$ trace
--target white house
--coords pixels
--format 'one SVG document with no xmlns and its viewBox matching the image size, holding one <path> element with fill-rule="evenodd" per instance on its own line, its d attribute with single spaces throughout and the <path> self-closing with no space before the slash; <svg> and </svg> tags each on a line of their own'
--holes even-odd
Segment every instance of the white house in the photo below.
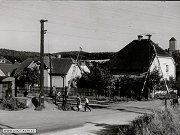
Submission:
<svg viewBox="0 0 180 135">
<path fill-rule="evenodd" d="M 158 54 L 157 54 L 153 61 L 151 66 L 150 68 L 150 72 L 152 72 L 154 68 L 158 67 L 159 72 L 163 77 L 163 78 L 168 80 L 171 78 L 169 77 L 176 78 L 176 68 L 175 63 L 173 58 L 169 56 L 168 58 L 168 56 L 164 57 L 162 56 L 158 56 Z"/>
<path fill-rule="evenodd" d="M 116 77 L 124 75 L 138 76 L 147 75 L 148 72 L 152 72 L 154 68 L 158 67 L 157 68 L 165 80 L 169 80 L 170 77 L 176 78 L 176 68 L 175 63 L 173 59 L 168 52 L 165 51 L 151 40 L 149 35 L 147 39 L 143 39 L 142 36 L 138 36 L 138 40 L 134 40 L 130 43 L 127 45 L 113 56 L 108 63 L 108 66 L 110 71 L 112 75 Z"/>
<path fill-rule="evenodd" d="M 81 70 L 77 64 L 74 59 L 70 58 L 53 58 L 52 61 L 52 70 L 49 75 L 50 75 L 51 75 L 52 79 L 52 86 L 60 87 L 64 87 L 69 85 L 68 84 L 72 79 L 77 77 L 81 77 Z M 47 84 L 47 86 L 50 86 L 50 84 Z M 50 79 L 50 76 L 49 77 L 48 79 Z M 46 81 L 49 82 L 51 81 Z"/>
<path fill-rule="evenodd" d="M 176 70 L 175 63 L 173 59 L 169 54 L 169 53 L 165 51 L 151 40 L 149 39 L 143 39 L 139 37 L 138 40 L 134 40 L 130 43 L 127 45 L 113 56 L 108 63 L 108 66 L 110 70 L 113 75 L 141 75 L 148 72 L 149 71 L 151 72 L 156 66 L 159 69 L 161 76 L 162 74 L 165 79 L 169 79 L 171 77 L 175 78 L 176 76 Z"/>
</svg>

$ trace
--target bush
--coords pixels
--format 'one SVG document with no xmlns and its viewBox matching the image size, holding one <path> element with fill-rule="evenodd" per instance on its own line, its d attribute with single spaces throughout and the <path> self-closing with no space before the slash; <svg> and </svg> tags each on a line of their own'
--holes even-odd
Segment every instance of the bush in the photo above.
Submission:
<svg viewBox="0 0 180 135">
<path fill-rule="evenodd" d="M 128 98 L 124 97 L 115 96 L 111 98 L 111 101 L 116 102 L 127 101 L 127 99 Z"/>
<path fill-rule="evenodd" d="M 22 102 L 19 101 L 19 100 L 12 98 L 8 99 L 4 99 L 2 102 L 2 109 L 15 110 L 23 109 L 27 108 L 26 104 Z"/>
<path fill-rule="evenodd" d="M 180 135 L 180 116 L 178 111 L 170 108 L 164 108 L 166 109 L 155 111 L 154 111 L 152 115 L 145 115 L 140 117 L 132 122 L 131 123 L 129 127 L 120 131 L 119 133 L 122 135 Z"/>
<path fill-rule="evenodd" d="M 145 135 L 180 135 L 180 116 L 178 111 L 176 110 L 170 109 L 172 108 L 168 108 L 166 109 L 154 112 L 154 115 L 152 121 L 147 126 L 143 128 L 143 133 L 149 133 Z"/>
<path fill-rule="evenodd" d="M 103 96 L 99 96 L 95 98 L 97 99 L 95 100 L 101 101 L 105 101 L 108 97 Z"/>
</svg>

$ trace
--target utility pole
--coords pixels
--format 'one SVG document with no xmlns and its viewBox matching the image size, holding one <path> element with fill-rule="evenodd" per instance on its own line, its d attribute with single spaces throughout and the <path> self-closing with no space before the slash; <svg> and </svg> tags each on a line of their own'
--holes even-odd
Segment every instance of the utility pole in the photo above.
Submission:
<svg viewBox="0 0 180 135">
<path fill-rule="evenodd" d="M 52 74 L 51 76 L 52 72 L 52 59 L 51 54 L 49 54 L 49 58 L 50 72 L 50 96 L 51 98 L 53 93 L 52 84 Z"/>
<path fill-rule="evenodd" d="M 45 34 L 47 30 L 44 30 L 44 22 L 47 22 L 47 20 L 40 19 L 42 20 L 40 20 L 41 26 L 41 33 L 40 48 L 40 97 L 39 101 L 40 103 L 40 107 L 44 108 L 44 34 Z"/>
</svg>

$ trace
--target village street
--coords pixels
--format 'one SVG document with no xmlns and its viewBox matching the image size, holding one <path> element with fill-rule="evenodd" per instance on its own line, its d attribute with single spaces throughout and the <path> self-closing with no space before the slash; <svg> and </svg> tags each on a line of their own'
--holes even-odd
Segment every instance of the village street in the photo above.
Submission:
<svg viewBox="0 0 180 135">
<path fill-rule="evenodd" d="M 93 109 L 92 112 L 86 112 L 80 111 L 82 112 L 70 111 L 62 111 L 54 109 L 52 105 L 46 105 L 45 103 L 46 108 L 42 111 L 35 111 L 31 108 L 20 111 L 6 111 L 0 110 L 0 125 L 1 135 L 3 128 L 37 128 L 37 134 L 46 135 L 59 135 L 57 134 L 66 135 L 70 134 L 79 135 L 92 135 L 99 134 L 103 133 L 103 130 L 107 130 L 108 126 L 112 128 L 113 125 L 119 125 L 128 124 L 128 123 L 144 113 L 149 113 L 151 109 L 157 108 L 163 106 L 163 102 L 160 100 L 155 100 L 153 101 L 140 101 L 142 102 L 136 101 L 124 102 L 116 104 L 112 104 L 110 107 L 101 109 Z"/>
</svg>

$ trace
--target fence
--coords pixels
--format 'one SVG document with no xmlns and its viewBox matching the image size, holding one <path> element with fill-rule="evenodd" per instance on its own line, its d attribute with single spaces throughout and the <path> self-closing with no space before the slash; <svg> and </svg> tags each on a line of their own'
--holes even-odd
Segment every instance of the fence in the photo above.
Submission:
<svg viewBox="0 0 180 135">
<path fill-rule="evenodd" d="M 68 94 L 70 96 L 77 96 L 75 95 L 84 96 L 95 96 L 97 95 L 96 90 L 92 89 L 82 88 L 71 88 Z M 28 90 L 25 88 L 18 88 L 17 90 L 18 96 L 24 96 L 25 91 L 28 91 L 29 94 L 34 96 L 38 96 L 40 92 L 40 87 L 34 86 L 33 86 L 29 88 L 31 89 L 29 90 Z M 49 96 L 50 94 L 50 87 L 44 87 L 44 90 L 43 88 L 45 96 Z M 64 93 L 64 89 L 61 87 L 56 87 L 56 91 L 58 94 L 59 90 L 62 94 Z"/>
</svg>

